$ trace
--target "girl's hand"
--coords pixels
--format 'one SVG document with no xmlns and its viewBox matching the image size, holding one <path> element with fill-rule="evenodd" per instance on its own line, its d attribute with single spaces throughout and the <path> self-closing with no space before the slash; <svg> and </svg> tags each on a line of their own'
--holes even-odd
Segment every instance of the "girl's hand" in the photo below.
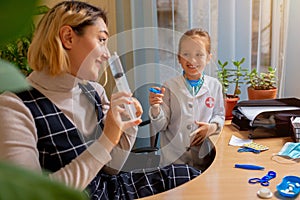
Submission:
<svg viewBox="0 0 300 200">
<path fill-rule="evenodd" d="M 217 125 L 215 123 L 209 124 L 211 123 L 200 122 L 196 121 L 195 123 L 199 126 L 198 127 L 195 131 L 190 134 L 191 138 L 191 146 L 200 145 L 203 140 L 207 137 L 214 133 L 217 129 Z"/>
<path fill-rule="evenodd" d="M 136 108 L 138 117 L 139 116 L 141 116 L 142 112 L 142 108 L 140 104 L 137 100 L 133 98 L 129 98 L 132 94 L 124 92 L 118 92 L 111 95 L 110 108 L 107 113 L 106 120 L 103 132 L 106 136 L 114 145 L 118 144 L 119 141 L 124 131 L 129 128 L 137 125 L 141 123 L 143 121 L 139 118 L 133 119 L 134 120 L 124 121 L 122 119 L 122 113 L 125 113 L 126 111 L 123 105 L 124 104 L 134 104 Z"/>
<path fill-rule="evenodd" d="M 136 117 L 139 118 L 140 118 L 143 113 L 143 111 L 142 107 L 140 103 L 136 98 L 133 97 L 131 98 L 134 104 L 136 111 Z"/>
<path fill-rule="evenodd" d="M 159 105 L 163 103 L 163 99 L 165 90 L 165 88 L 153 87 L 154 88 L 161 91 L 161 93 L 156 94 L 158 93 L 150 92 L 149 95 L 149 103 L 151 106 L 151 112 L 154 118 L 155 117 L 159 114 Z"/>
</svg>

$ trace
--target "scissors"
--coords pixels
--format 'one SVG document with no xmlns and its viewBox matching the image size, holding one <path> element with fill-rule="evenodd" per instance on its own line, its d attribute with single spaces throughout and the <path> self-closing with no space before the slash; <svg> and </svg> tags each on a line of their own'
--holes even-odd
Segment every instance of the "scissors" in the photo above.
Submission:
<svg viewBox="0 0 300 200">
<path fill-rule="evenodd" d="M 238 152 L 247 152 L 260 153 L 260 150 L 258 150 L 246 147 L 242 147 L 238 149 Z"/>
<path fill-rule="evenodd" d="M 267 175 L 261 178 L 250 178 L 248 181 L 248 183 L 255 184 L 255 183 L 259 183 L 263 186 L 269 186 L 269 180 L 275 178 L 276 176 L 276 172 L 272 171 L 269 171 Z"/>
</svg>

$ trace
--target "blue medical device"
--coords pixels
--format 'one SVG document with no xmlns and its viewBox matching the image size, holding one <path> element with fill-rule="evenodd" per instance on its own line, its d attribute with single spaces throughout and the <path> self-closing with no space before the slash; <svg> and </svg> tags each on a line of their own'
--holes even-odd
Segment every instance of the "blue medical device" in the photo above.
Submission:
<svg viewBox="0 0 300 200">
<path fill-rule="evenodd" d="M 261 178 L 252 178 L 248 180 L 248 183 L 255 184 L 255 183 L 259 183 L 263 186 L 269 186 L 269 180 L 270 180 L 276 177 L 276 172 L 272 171 L 269 171 L 267 175 Z"/>
</svg>

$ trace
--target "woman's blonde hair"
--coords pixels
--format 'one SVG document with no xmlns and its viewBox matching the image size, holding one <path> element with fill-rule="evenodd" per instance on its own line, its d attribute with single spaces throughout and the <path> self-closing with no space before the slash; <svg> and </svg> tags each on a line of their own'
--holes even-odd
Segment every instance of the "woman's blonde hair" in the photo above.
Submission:
<svg viewBox="0 0 300 200">
<path fill-rule="evenodd" d="M 101 9 L 93 6 L 84 2 L 76 1 L 65 1 L 60 3 L 55 6 L 45 14 L 39 23 L 35 31 L 33 39 L 28 52 L 28 61 L 29 65 L 33 70 L 40 71 L 47 68 L 51 75 L 57 75 L 66 72 L 70 72 L 70 64 L 68 56 L 66 52 L 60 39 L 59 32 L 60 28 L 65 25 L 71 26 L 74 31 L 79 35 L 84 35 L 84 28 L 89 25 L 93 25 L 97 19 L 102 18 L 107 25 L 107 20 L 106 13 Z"/>
</svg>

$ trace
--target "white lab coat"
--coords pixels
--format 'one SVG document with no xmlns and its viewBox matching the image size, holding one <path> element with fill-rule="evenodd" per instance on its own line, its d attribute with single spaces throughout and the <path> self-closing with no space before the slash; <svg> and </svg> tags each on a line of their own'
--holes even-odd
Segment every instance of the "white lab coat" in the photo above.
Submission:
<svg viewBox="0 0 300 200">
<path fill-rule="evenodd" d="M 200 163 L 199 159 L 194 159 L 195 155 L 191 156 L 193 151 L 187 151 L 187 147 L 189 147 L 191 142 L 190 133 L 197 128 L 195 123 L 195 120 L 202 122 L 215 123 L 219 126 L 216 133 L 219 133 L 223 127 L 225 118 L 224 113 L 224 103 L 222 93 L 222 87 L 219 81 L 215 78 L 205 75 L 203 85 L 195 97 L 191 94 L 187 88 L 185 78 L 181 75 L 168 80 L 164 85 L 166 89 L 163 100 L 164 102 L 160 107 L 160 113 L 155 119 L 151 114 L 151 109 L 149 113 L 154 132 L 160 132 L 161 158 L 160 165 L 163 166 L 173 163 L 182 164 L 188 164 L 194 166 L 196 165 L 196 160 Z M 198 147 L 197 153 L 200 158 L 206 155 L 212 148 L 209 144 L 202 145 L 201 149 Z"/>
</svg>

